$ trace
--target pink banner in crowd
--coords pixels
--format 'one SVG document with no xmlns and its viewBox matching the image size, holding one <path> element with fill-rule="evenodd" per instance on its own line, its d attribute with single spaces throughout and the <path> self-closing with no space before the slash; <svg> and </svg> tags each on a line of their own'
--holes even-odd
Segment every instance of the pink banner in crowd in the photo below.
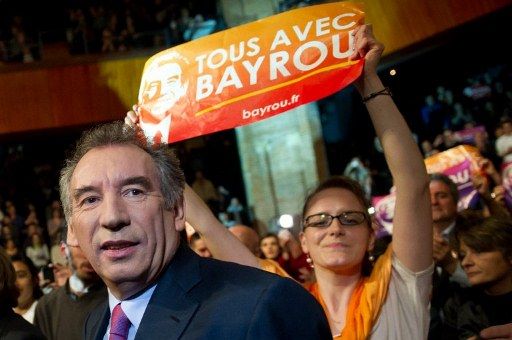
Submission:
<svg viewBox="0 0 512 340">
<path fill-rule="evenodd" d="M 448 176 L 457 186 L 459 194 L 458 210 L 466 209 L 474 204 L 478 199 L 478 195 L 472 184 L 472 175 L 480 169 L 477 167 L 478 161 L 481 156 L 475 147 L 466 145 L 461 145 L 424 159 L 428 173 L 442 173 Z M 392 223 L 394 212 L 395 197 L 392 192 L 390 195 L 371 198 L 375 209 L 374 216 L 377 224 L 387 232 L 392 234 Z M 512 164 L 510 167 L 510 180 L 512 183 Z M 510 190 L 508 195 L 512 195 L 512 190 Z"/>
<path fill-rule="evenodd" d="M 503 165 L 502 172 L 503 188 L 504 186 L 505 192 L 505 199 L 506 203 L 509 208 L 512 208 L 512 162 Z"/>
<path fill-rule="evenodd" d="M 379 227 L 377 230 L 377 237 L 383 236 L 387 234 L 392 234 L 393 222 L 394 210 L 396 197 L 395 197 L 394 193 L 390 193 L 389 195 L 372 197 L 372 204 L 375 209 L 374 216 L 376 220 Z"/>
<path fill-rule="evenodd" d="M 484 126 L 477 126 L 475 127 L 466 129 L 454 132 L 453 135 L 456 140 L 460 143 L 467 144 L 465 143 L 474 144 L 475 142 L 475 137 L 478 133 L 482 133 L 486 134 L 486 131 Z"/>
</svg>

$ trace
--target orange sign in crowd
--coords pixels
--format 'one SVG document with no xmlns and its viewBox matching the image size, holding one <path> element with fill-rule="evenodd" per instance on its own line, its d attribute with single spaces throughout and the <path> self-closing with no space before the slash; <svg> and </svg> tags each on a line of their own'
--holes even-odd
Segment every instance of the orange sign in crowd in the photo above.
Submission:
<svg viewBox="0 0 512 340">
<path fill-rule="evenodd" d="M 364 21 L 364 14 L 360 5 L 345 2 L 312 6 L 294 10 L 220 32 L 165 50 L 151 57 L 145 64 L 138 99 L 141 110 L 141 125 L 148 136 L 163 142 L 173 142 L 247 124 L 267 118 L 331 94 L 347 86 L 362 73 L 363 60 L 349 61 L 354 40 L 350 32 Z"/>
</svg>

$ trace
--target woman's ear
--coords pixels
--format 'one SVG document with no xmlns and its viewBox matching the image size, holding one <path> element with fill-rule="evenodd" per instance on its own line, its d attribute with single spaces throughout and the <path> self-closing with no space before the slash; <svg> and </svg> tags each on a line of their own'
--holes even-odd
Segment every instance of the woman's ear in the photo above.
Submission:
<svg viewBox="0 0 512 340">
<path fill-rule="evenodd" d="M 370 229 L 370 233 L 369 238 L 367 251 L 370 253 L 373 251 L 375 245 L 376 237 L 376 232 L 378 228 L 378 226 L 373 218 L 372 221 Z"/>
<path fill-rule="evenodd" d="M 303 252 L 307 254 L 308 253 L 309 253 L 307 245 L 306 238 L 303 231 L 301 232 L 300 232 L 299 236 L 301 247 Z"/>
</svg>

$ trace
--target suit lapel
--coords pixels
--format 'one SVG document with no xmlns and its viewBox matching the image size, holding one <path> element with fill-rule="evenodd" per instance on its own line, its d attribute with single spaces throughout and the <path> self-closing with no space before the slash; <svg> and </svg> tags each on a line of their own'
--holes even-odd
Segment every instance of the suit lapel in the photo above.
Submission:
<svg viewBox="0 0 512 340">
<path fill-rule="evenodd" d="M 190 322 L 200 304 L 196 300 L 186 295 L 190 290 L 201 281 L 201 277 L 199 267 L 199 258 L 185 245 L 180 245 L 176 253 L 168 267 L 159 281 L 154 293 L 147 307 L 136 335 L 136 339 L 158 338 L 163 336 L 167 339 L 178 339 Z"/>
</svg>

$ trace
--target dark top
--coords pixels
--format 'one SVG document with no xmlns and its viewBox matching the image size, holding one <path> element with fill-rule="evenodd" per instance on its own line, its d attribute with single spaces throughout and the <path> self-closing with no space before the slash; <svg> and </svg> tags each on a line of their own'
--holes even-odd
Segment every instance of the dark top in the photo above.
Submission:
<svg viewBox="0 0 512 340">
<path fill-rule="evenodd" d="M 314 298 L 296 282 L 261 270 L 223 261 L 200 258 L 185 245 L 181 245 L 159 280 L 139 326 L 135 339 L 231 339 L 332 339 L 329 326 L 322 308 Z M 102 339 L 106 331 L 110 316 L 107 300 L 103 305 L 92 312 L 86 322 L 84 339 Z"/>
<path fill-rule="evenodd" d="M 42 340 L 46 339 L 40 331 L 34 326 L 17 314 L 10 308 L 5 308 L 4 306 L 0 306 L 0 340 Z"/>
<path fill-rule="evenodd" d="M 487 294 L 481 289 L 477 287 L 463 288 L 456 292 L 448 301 L 443 309 L 445 318 L 446 327 L 446 331 L 457 335 L 458 339 L 466 339 L 472 336 L 479 334 L 481 330 L 491 326 L 506 324 L 512 322 L 512 292 L 501 295 L 492 296 Z"/>
<path fill-rule="evenodd" d="M 68 340 L 81 339 L 82 334 L 85 321 L 88 315 L 92 310 L 105 301 L 108 295 L 105 285 L 100 281 L 95 285 L 89 288 L 89 292 L 79 297 L 69 289 L 69 279 L 64 286 L 58 288 L 40 299 L 35 312 L 34 324 L 39 327 L 45 336 L 50 340 Z"/>
</svg>

